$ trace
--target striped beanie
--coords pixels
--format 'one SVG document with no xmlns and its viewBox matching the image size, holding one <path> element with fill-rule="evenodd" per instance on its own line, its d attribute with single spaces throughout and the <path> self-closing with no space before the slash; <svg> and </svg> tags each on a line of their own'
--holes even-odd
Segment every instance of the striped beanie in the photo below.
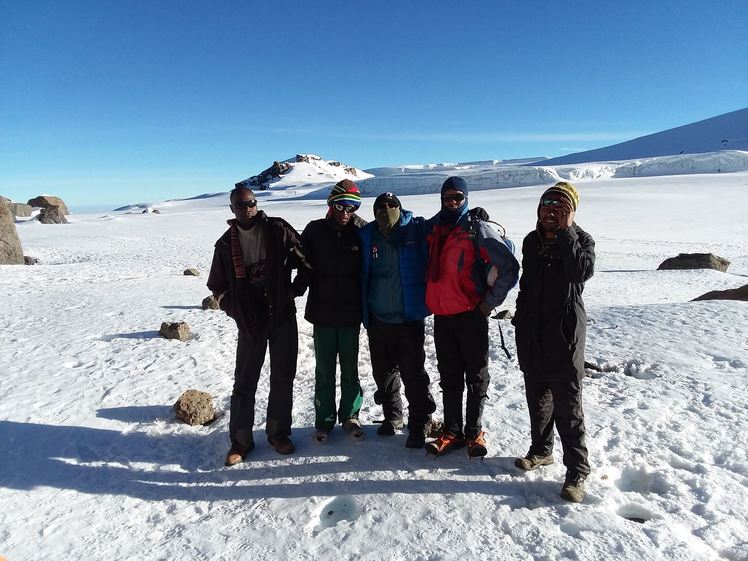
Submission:
<svg viewBox="0 0 748 561">
<path fill-rule="evenodd" d="M 543 196 L 552 193 L 556 193 L 560 194 L 569 200 L 574 211 L 576 211 L 579 204 L 579 194 L 575 187 L 570 183 L 561 181 L 563 182 L 558 182 L 553 186 L 547 189 L 543 194 Z"/>
<path fill-rule="evenodd" d="M 333 187 L 327 200 L 328 206 L 336 204 L 354 205 L 357 209 L 361 204 L 361 196 L 357 186 L 354 182 L 348 179 L 344 179 L 339 182 Z"/>
</svg>

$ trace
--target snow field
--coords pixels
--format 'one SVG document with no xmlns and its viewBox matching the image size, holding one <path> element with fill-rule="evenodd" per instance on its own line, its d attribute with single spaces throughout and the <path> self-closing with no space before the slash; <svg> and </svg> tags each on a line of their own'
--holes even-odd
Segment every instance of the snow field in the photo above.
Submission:
<svg viewBox="0 0 748 561">
<path fill-rule="evenodd" d="M 582 198 L 577 221 L 597 239 L 597 271 L 584 292 L 589 317 L 587 359 L 602 369 L 583 382 L 592 475 L 583 505 L 568 505 L 558 495 L 565 471 L 558 441 L 554 464 L 525 475 L 512 462 L 527 451 L 529 432 L 521 371 L 500 351 L 497 321 L 491 321 L 491 387 L 484 417 L 490 453 L 484 461 L 471 460 L 460 450 L 436 459 L 404 448 L 405 434 L 385 439 L 374 434 L 382 410 L 375 405 L 366 334 L 362 331 L 359 364 L 365 399 L 361 415 L 367 439 L 351 443 L 336 429 L 325 446 L 314 443 L 312 327 L 303 320 L 304 298 L 298 300 L 299 350 L 293 423 L 296 454 L 277 456 L 263 440 L 268 368 L 267 361 L 257 396 L 256 448 L 245 463 L 224 469 L 236 328 L 221 312 L 200 310 L 213 244 L 225 228 L 225 200 L 174 202 L 160 214 L 74 216 L 68 226 L 17 225 L 26 253 L 40 259 L 39 266 L 0 266 L 0 374 L 0 436 L 6 450 L 0 460 L 0 555 L 10 559 L 84 558 L 93 559 L 378 559 L 426 560 L 459 559 L 745 559 L 748 491 L 747 441 L 748 304 L 739 301 L 687 302 L 705 291 L 742 286 L 748 274 L 748 230 L 736 201 L 745 195 L 746 174 L 600 180 L 579 185 Z M 517 246 L 532 227 L 540 187 L 471 192 L 471 206 L 483 205 L 506 227 Z M 191 427 L 175 422 L 170 405 L 189 387 L 211 392 L 222 417 L 207 427 Z M 710 271 L 654 271 L 660 261 L 681 251 L 712 251 L 733 261 L 727 274 Z M 269 214 L 283 216 L 298 229 L 324 213 L 324 201 L 269 196 L 260 203 Z M 185 344 L 157 337 L 160 322 L 183 320 L 191 326 L 193 336 Z M 426 360 L 440 417 L 441 408 L 431 320 L 427 321 Z M 405 207 L 427 216 L 435 212 L 437 194 L 402 197 Z M 506 343 L 514 356 L 513 327 L 502 321 Z M 191 265 L 203 272 L 198 278 L 181 275 Z M 361 214 L 370 219 L 372 199 L 365 200 Z M 514 308 L 515 288 L 502 308 Z"/>
</svg>

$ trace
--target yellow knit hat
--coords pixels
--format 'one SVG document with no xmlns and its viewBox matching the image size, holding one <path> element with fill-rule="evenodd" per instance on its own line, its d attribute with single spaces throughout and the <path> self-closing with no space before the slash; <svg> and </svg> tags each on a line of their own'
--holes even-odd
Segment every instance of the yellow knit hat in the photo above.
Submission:
<svg viewBox="0 0 748 561">
<path fill-rule="evenodd" d="M 553 186 L 547 189 L 543 194 L 543 196 L 550 193 L 559 193 L 568 199 L 571 203 L 574 211 L 577 210 L 579 202 L 579 194 L 575 187 L 570 183 L 562 181 L 563 182 L 558 182 Z"/>
</svg>

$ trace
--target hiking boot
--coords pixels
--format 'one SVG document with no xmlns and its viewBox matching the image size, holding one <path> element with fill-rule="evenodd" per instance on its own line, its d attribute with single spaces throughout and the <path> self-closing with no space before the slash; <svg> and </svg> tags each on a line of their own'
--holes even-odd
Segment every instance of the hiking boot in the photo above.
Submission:
<svg viewBox="0 0 748 561">
<path fill-rule="evenodd" d="M 359 421 L 357 418 L 350 418 L 342 423 L 343 430 L 347 435 L 353 439 L 359 440 L 364 437 L 364 433 Z"/>
<path fill-rule="evenodd" d="M 423 448 L 425 444 L 425 437 L 424 430 L 411 430 L 406 440 L 405 446 L 408 448 L 417 449 Z"/>
<path fill-rule="evenodd" d="M 250 442 L 249 446 L 244 446 L 239 443 L 234 441 L 226 457 L 224 465 L 227 466 L 232 466 L 243 461 L 248 453 L 255 447 L 254 442 Z"/>
<path fill-rule="evenodd" d="M 377 434 L 381 436 L 391 436 L 395 435 L 396 431 L 401 429 L 404 425 L 403 421 L 401 420 L 392 421 L 384 420 L 380 426 L 377 430 Z"/>
<path fill-rule="evenodd" d="M 444 432 L 433 441 L 425 445 L 427 453 L 437 456 L 441 455 L 453 449 L 457 449 L 463 447 L 465 444 L 465 440 L 463 434 L 456 434 L 449 432 Z"/>
<path fill-rule="evenodd" d="M 517 458 L 514 463 L 515 466 L 525 471 L 534 470 L 542 466 L 553 464 L 554 460 L 552 455 L 543 456 L 528 453 L 524 458 Z"/>
<path fill-rule="evenodd" d="M 560 495 L 564 500 L 575 503 L 581 503 L 585 496 L 585 489 L 584 482 L 587 476 L 579 474 L 571 474 L 567 473 Z"/>
<path fill-rule="evenodd" d="M 313 437 L 316 443 L 324 443 L 328 440 L 330 429 L 317 429 Z"/>
<path fill-rule="evenodd" d="M 475 457 L 483 457 L 487 455 L 487 450 L 485 438 L 485 432 L 481 430 L 475 438 L 467 438 L 468 456 L 472 458 Z"/>
<path fill-rule="evenodd" d="M 293 453 L 295 451 L 295 447 L 291 440 L 287 436 L 273 438 L 273 437 L 268 436 L 268 443 L 280 454 L 284 455 Z"/>
</svg>

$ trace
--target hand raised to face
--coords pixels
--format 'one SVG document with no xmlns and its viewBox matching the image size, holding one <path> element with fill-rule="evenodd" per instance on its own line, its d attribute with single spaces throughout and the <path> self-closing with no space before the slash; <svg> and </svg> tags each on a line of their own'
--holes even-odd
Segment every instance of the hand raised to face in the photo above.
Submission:
<svg viewBox="0 0 748 561">
<path fill-rule="evenodd" d="M 567 199 L 562 197 L 559 201 L 559 205 L 557 206 L 558 218 L 558 229 L 566 229 L 571 227 L 574 221 L 575 213 L 571 204 Z"/>
</svg>

